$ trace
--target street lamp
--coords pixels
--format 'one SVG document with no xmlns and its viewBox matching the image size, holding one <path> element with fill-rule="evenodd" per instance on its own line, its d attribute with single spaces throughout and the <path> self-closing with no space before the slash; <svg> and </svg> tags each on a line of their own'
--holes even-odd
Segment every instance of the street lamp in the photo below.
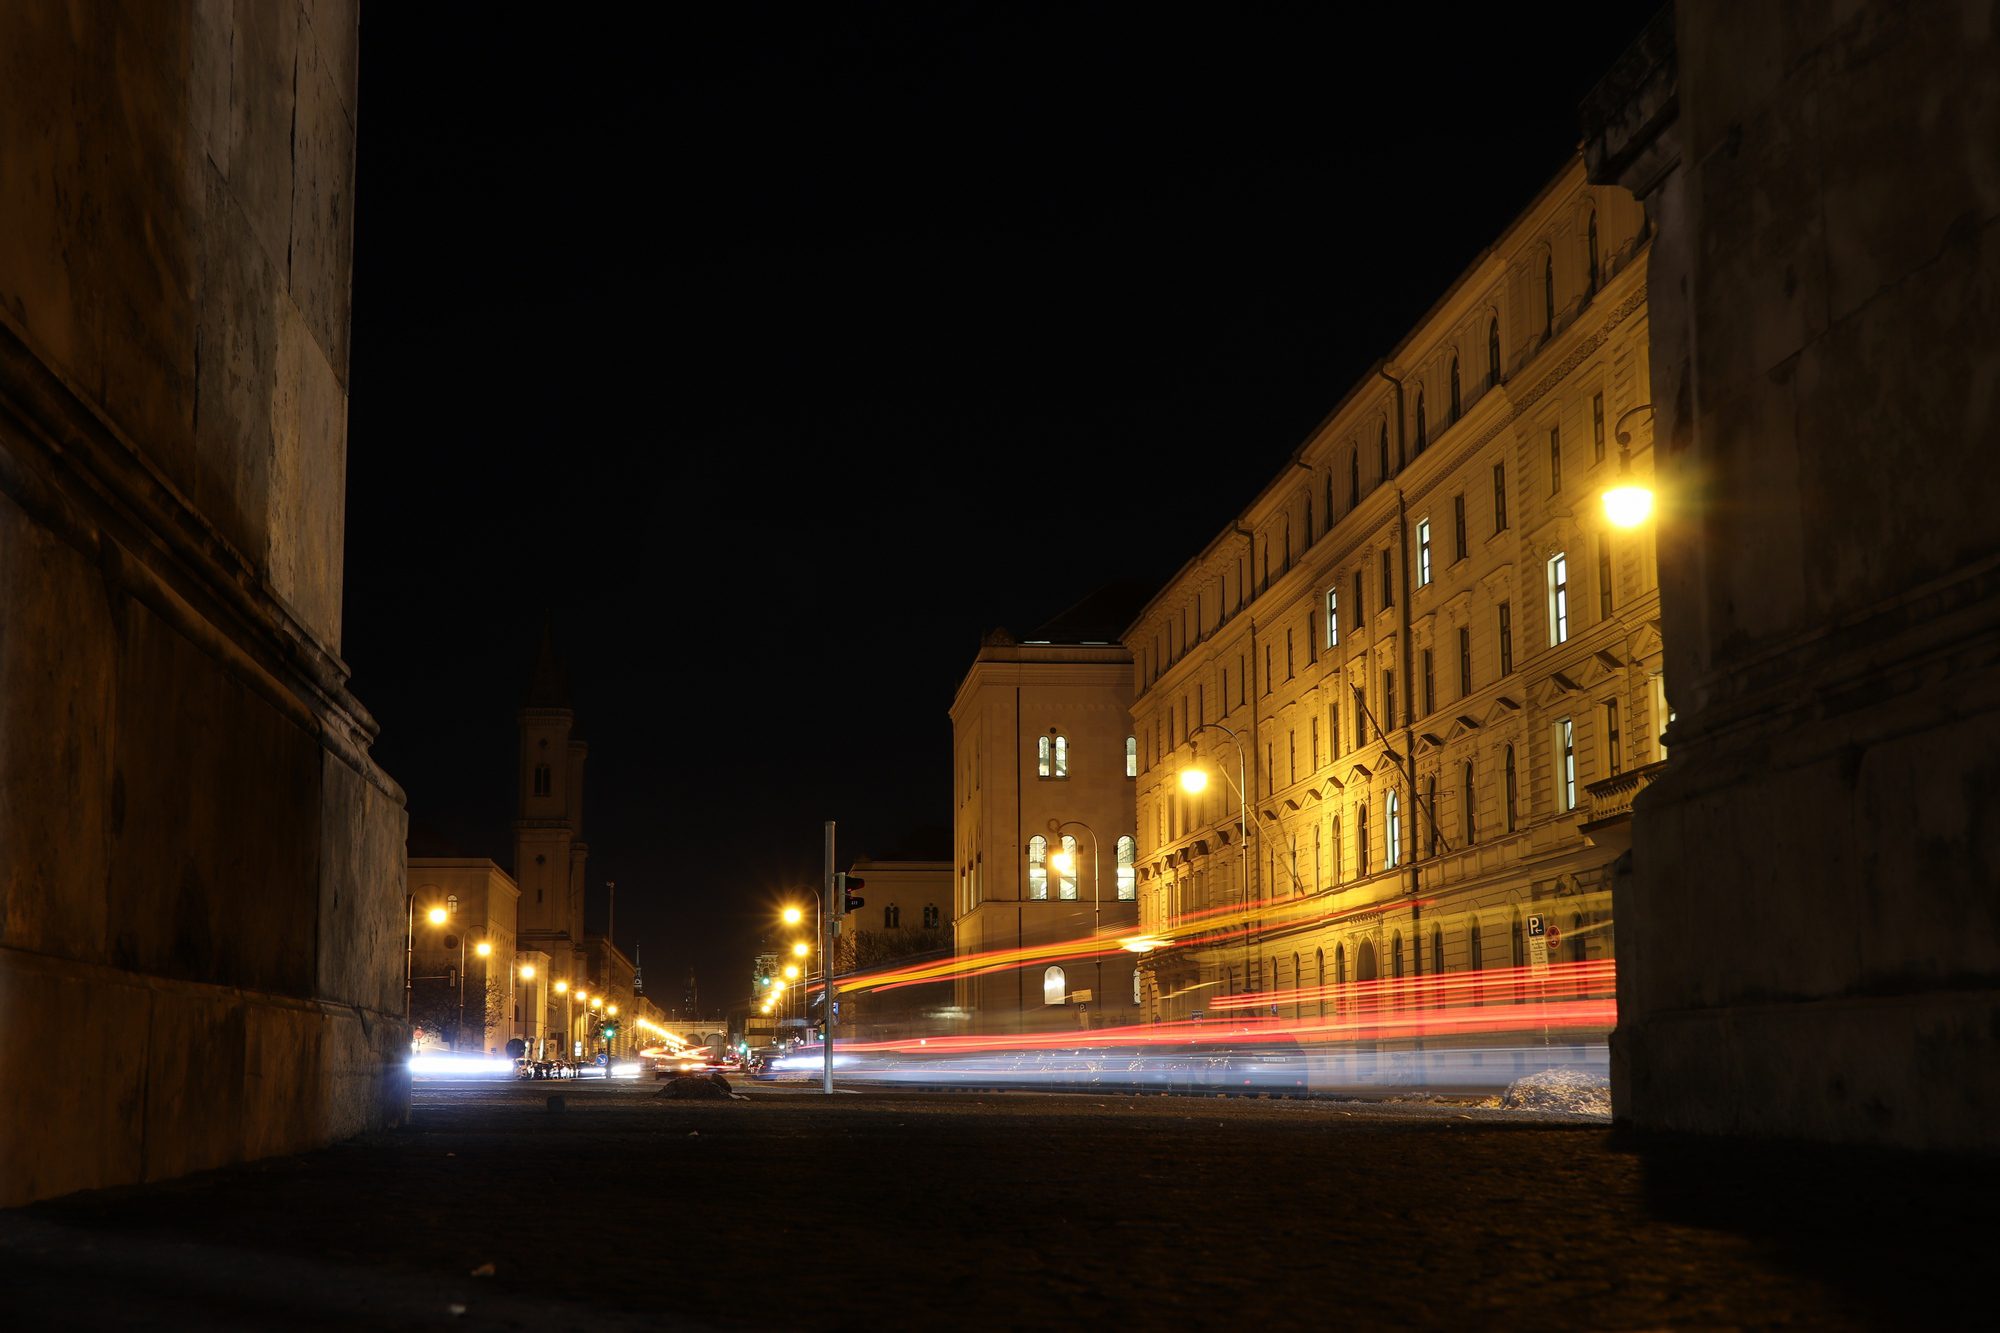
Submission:
<svg viewBox="0 0 2000 1333">
<path fill-rule="evenodd" d="M 1606 490 L 1602 496 L 1607 520 L 1616 527 L 1629 530 L 1638 527 L 1651 515 L 1655 498 L 1652 489 L 1632 479 L 1630 474 L 1631 434 L 1624 427 L 1624 423 L 1639 412 L 1653 413 L 1649 403 L 1639 405 L 1621 414 L 1614 426 L 1614 433 L 1620 447 L 1618 484 Z"/>
<path fill-rule="evenodd" d="M 794 943 L 792 947 L 793 956 L 799 958 L 805 958 L 809 956 L 810 950 L 810 946 L 802 941 Z"/>
<path fill-rule="evenodd" d="M 1074 826 L 1082 829 L 1091 836 L 1093 855 L 1093 940 L 1101 931 L 1100 866 L 1098 839 L 1093 829 L 1081 820 L 1058 821 L 1052 818 L 1049 822 L 1050 832 L 1059 835 L 1063 829 Z M 1102 958 L 1100 953 L 1095 959 L 1095 978 L 1093 999 L 1101 1016 L 1105 1002 L 1102 990 Z M 1058 850 L 1052 858 L 1060 876 L 1074 876 L 1073 858 L 1067 850 Z"/>
<path fill-rule="evenodd" d="M 1227 735 L 1237 751 L 1239 760 L 1239 779 L 1235 787 L 1239 805 L 1239 846 L 1241 854 L 1245 919 L 1243 923 L 1246 990 L 1249 984 L 1251 965 L 1251 948 L 1249 914 L 1251 883 L 1251 868 L 1248 856 L 1247 825 L 1247 780 L 1244 748 L 1240 738 L 1234 730 L 1222 724 L 1203 722 L 1189 731 L 1190 744 L 1194 735 L 1205 730 L 1218 730 Z M 1206 789 L 1208 781 L 1206 770 L 1191 765 L 1180 773 L 1182 788 L 1193 795 Z M 1226 770 L 1222 770 L 1226 781 Z"/>
</svg>

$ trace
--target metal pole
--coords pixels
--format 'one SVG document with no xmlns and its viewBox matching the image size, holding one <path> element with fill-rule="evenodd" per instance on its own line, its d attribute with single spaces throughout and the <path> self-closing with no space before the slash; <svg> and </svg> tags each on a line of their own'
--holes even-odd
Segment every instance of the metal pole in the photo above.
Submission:
<svg viewBox="0 0 2000 1333">
<path fill-rule="evenodd" d="M 464 1015 L 465 965 L 465 935 L 461 930 L 460 937 L 460 962 L 458 972 L 459 987 L 457 1028 L 454 1033 L 453 1051 L 459 1050 L 463 1039 Z"/>
<path fill-rule="evenodd" d="M 835 1021 L 835 993 L 833 967 L 832 932 L 835 905 L 833 901 L 835 878 L 835 821 L 827 820 L 824 826 L 825 858 L 824 911 L 820 913 L 821 929 L 823 998 L 825 1025 L 823 1040 L 823 1094 L 833 1094 L 833 1048 Z"/>
<path fill-rule="evenodd" d="M 414 895 L 406 892 L 407 921 L 406 928 L 406 968 L 405 1009 L 404 1016 L 406 1030 L 409 1026 L 412 1018 L 413 959 L 414 907 Z"/>
</svg>

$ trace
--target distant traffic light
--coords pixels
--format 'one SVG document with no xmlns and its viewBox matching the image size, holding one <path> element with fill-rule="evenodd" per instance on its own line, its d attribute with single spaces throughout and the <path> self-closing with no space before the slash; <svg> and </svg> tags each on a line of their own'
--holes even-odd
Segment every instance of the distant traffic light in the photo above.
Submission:
<svg viewBox="0 0 2000 1333">
<path fill-rule="evenodd" d="M 619 1025 L 615 1022 L 608 1022 L 603 1025 L 601 1036 L 607 1041 L 615 1037 L 619 1030 Z"/>
<path fill-rule="evenodd" d="M 843 912 L 853 912 L 864 906 L 866 901 L 855 892 L 865 886 L 865 879 L 843 872 L 836 872 Z"/>
</svg>

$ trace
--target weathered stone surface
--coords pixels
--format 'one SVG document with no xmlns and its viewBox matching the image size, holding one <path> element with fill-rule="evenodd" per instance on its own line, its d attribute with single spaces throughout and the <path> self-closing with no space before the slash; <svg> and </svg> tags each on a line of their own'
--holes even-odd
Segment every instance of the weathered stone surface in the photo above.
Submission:
<svg viewBox="0 0 2000 1333">
<path fill-rule="evenodd" d="M 86 0 L 0 8 L 0 621 L 0 1014 L 0 1205 L 298 1149 L 401 1119 L 408 1096 L 402 990 L 402 793 L 365 755 L 373 730 L 339 663 L 356 27 L 352 0 L 204 0 L 138 5 Z"/>
</svg>

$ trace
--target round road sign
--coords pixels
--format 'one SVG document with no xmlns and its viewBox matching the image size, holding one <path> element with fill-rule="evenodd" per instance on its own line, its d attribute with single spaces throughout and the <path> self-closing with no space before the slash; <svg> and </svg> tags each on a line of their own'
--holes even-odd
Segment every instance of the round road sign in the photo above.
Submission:
<svg viewBox="0 0 2000 1333">
<path fill-rule="evenodd" d="M 1553 950 L 1557 945 L 1561 937 L 1561 932 L 1558 926 L 1550 924 L 1546 932 L 1546 945 Z"/>
</svg>

